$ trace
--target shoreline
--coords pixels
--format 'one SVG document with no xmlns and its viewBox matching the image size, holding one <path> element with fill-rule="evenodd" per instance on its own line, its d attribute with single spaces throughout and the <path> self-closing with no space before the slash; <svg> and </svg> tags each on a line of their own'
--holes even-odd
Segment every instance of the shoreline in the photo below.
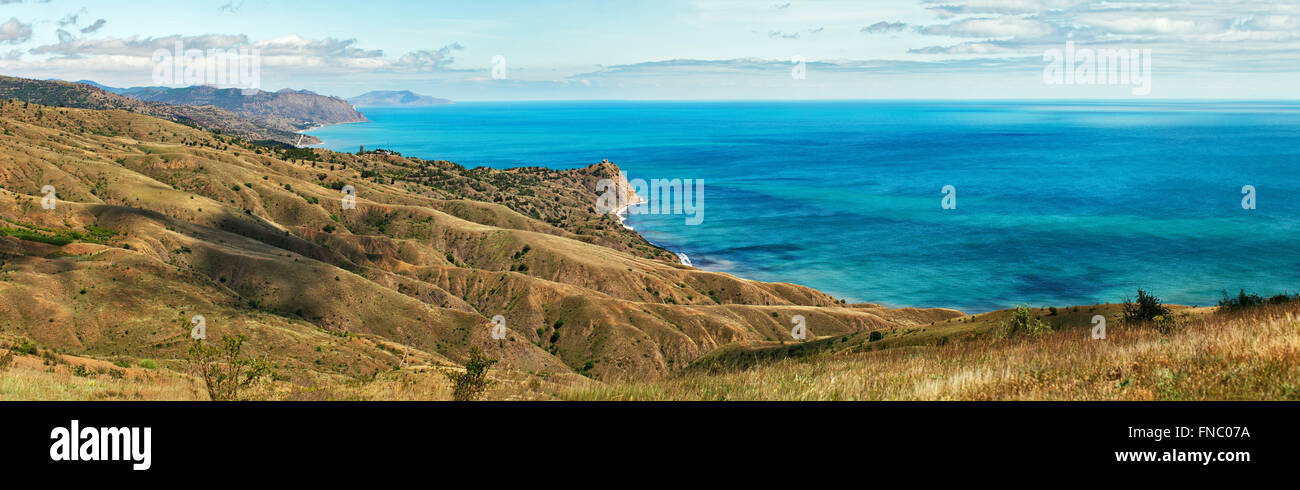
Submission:
<svg viewBox="0 0 1300 490">
<path fill-rule="evenodd" d="M 686 253 L 675 251 L 663 245 L 656 243 L 627 223 L 628 218 L 627 211 L 630 207 L 644 203 L 646 202 L 637 195 L 637 201 L 625 205 L 619 208 L 613 213 L 624 228 L 635 233 L 648 243 L 654 246 L 662 249 L 677 256 L 680 264 L 690 267 L 695 267 L 691 259 Z"/>
</svg>

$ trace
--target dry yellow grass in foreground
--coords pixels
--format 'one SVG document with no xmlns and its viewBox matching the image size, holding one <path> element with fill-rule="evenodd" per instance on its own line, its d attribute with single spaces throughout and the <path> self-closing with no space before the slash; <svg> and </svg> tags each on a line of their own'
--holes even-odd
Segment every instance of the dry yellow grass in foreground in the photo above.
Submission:
<svg viewBox="0 0 1300 490">
<path fill-rule="evenodd" d="M 561 398 L 573 400 L 1235 400 L 1239 399 L 1300 400 L 1300 305 L 1294 303 L 1256 308 L 1238 313 L 1215 313 L 1187 319 L 1179 330 L 1164 335 L 1149 326 L 1112 325 L 1105 340 L 1092 340 L 1089 330 L 1076 328 L 1025 339 L 982 339 L 936 346 L 909 347 L 857 353 L 821 354 L 801 359 L 788 359 L 733 372 L 688 374 L 658 382 L 635 382 L 574 388 L 561 393 Z"/>
</svg>

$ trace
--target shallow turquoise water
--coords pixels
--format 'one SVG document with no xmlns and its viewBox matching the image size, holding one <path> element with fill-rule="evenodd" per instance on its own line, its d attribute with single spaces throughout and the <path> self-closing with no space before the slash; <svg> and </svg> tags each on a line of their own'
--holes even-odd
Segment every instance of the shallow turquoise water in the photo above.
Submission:
<svg viewBox="0 0 1300 490">
<path fill-rule="evenodd" d="M 526 164 L 571 169 L 609 158 L 635 178 L 704 179 L 703 223 L 689 227 L 682 215 L 631 215 L 629 223 L 655 243 L 688 255 L 696 266 L 754 279 L 805 284 L 853 301 L 913 306 L 943 306 L 978 312 L 1025 303 L 1034 306 L 1118 302 L 1141 286 L 1176 304 L 1214 304 L 1223 288 L 1271 294 L 1300 290 L 1300 227 L 1300 103 L 1151 102 L 1147 103 L 983 102 L 536 102 L 528 103 L 469 103 L 418 109 L 361 108 L 373 122 L 313 130 L 332 150 L 355 151 L 359 145 L 394 149 L 408 155 L 502 168 Z M 1242 186 L 1256 187 L 1257 210 L 1242 210 Z M 956 187 L 957 209 L 941 208 L 944 185 Z"/>
</svg>

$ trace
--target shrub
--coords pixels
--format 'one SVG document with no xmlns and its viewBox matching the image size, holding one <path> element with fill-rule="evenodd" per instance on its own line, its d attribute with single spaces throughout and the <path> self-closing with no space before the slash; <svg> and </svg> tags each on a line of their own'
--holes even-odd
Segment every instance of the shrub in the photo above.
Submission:
<svg viewBox="0 0 1300 490">
<path fill-rule="evenodd" d="M 143 359 L 138 362 L 140 367 L 152 370 L 156 370 L 158 366 L 157 366 L 156 362 L 150 359 Z"/>
<path fill-rule="evenodd" d="M 1170 333 L 1178 329 L 1181 324 L 1173 314 L 1167 315 L 1159 315 L 1153 318 L 1150 323 L 1159 331 L 1162 333 Z"/>
<path fill-rule="evenodd" d="M 873 342 L 881 340 L 885 337 L 882 331 L 872 331 L 870 334 L 869 341 Z"/>
<path fill-rule="evenodd" d="M 14 365 L 14 361 L 15 357 L 12 352 L 7 351 L 0 355 L 0 372 L 4 372 Z"/>
<path fill-rule="evenodd" d="M 1020 335 L 1026 335 L 1035 336 L 1052 331 L 1051 325 L 1037 318 L 1032 316 L 1030 311 L 1027 305 L 1018 305 L 1010 322 L 1005 322 L 1003 327 L 1008 337 L 1014 337 Z"/>
<path fill-rule="evenodd" d="M 31 355 L 35 355 L 37 352 L 37 347 L 28 340 L 23 340 L 21 344 L 14 345 L 9 348 L 11 351 L 23 354 Z"/>
<path fill-rule="evenodd" d="M 1131 301 L 1126 297 L 1123 306 L 1124 321 L 1132 323 L 1144 323 L 1153 321 L 1158 317 L 1170 317 L 1171 313 L 1170 309 L 1162 304 L 1157 297 L 1139 288 L 1136 302 Z"/>
<path fill-rule="evenodd" d="M 1245 294 L 1244 289 L 1239 291 L 1239 295 L 1235 297 L 1230 297 L 1225 289 L 1222 292 L 1223 298 L 1218 302 L 1218 306 L 1223 309 L 1230 310 L 1244 309 L 1259 306 L 1265 304 L 1265 299 L 1257 294 Z"/>
<path fill-rule="evenodd" d="M 453 388 L 453 399 L 457 401 L 473 401 L 480 397 L 493 382 L 487 375 L 488 368 L 499 361 L 495 359 L 489 359 L 476 347 L 472 347 L 469 359 L 465 364 L 465 372 L 444 371 L 444 375 L 451 381 Z"/>
<path fill-rule="evenodd" d="M 262 381 L 272 381 L 277 377 L 269 362 L 262 360 L 255 360 L 241 355 L 242 345 L 246 339 L 243 335 L 231 336 L 223 335 L 221 345 L 205 346 L 202 340 L 195 339 L 191 345 L 189 362 L 192 372 L 203 381 L 211 400 L 240 400 L 240 391 L 252 387 Z"/>
</svg>

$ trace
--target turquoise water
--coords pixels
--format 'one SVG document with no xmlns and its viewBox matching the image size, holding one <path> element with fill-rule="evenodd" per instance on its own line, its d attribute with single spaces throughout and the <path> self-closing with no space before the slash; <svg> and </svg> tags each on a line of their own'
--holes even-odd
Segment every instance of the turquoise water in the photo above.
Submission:
<svg viewBox="0 0 1300 490">
<path fill-rule="evenodd" d="M 417 109 L 362 109 L 373 122 L 313 130 L 332 150 L 355 151 L 359 145 L 393 149 L 408 155 L 502 168 L 524 165 L 571 168 L 610 159 L 635 178 L 704 179 L 703 223 L 690 227 L 681 215 L 632 215 L 628 222 L 654 243 L 688 255 L 695 266 L 753 279 L 807 284 L 853 302 L 873 302 L 896 306 L 939 306 L 979 312 L 1025 303 L 1034 306 L 1119 302 L 1142 287 L 1173 303 L 1213 305 L 1222 289 L 1272 294 L 1300 290 L 1300 196 L 1300 103 L 1151 102 L 1147 103 L 939 102 L 534 102 L 526 103 L 469 103 Z M 1257 209 L 1242 209 L 1243 185 L 1255 186 Z M 942 209 L 942 187 L 955 186 L 957 209 Z"/>
</svg>

